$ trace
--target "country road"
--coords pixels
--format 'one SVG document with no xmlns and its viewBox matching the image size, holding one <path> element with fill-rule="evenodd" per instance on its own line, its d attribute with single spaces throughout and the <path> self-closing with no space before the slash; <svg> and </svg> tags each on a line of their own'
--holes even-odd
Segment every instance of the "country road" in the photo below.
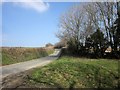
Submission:
<svg viewBox="0 0 120 90">
<path fill-rule="evenodd" d="M 5 66 L 1 66 L 0 69 L 1 71 L 2 69 L 2 74 L 0 75 L 0 79 L 1 79 L 9 75 L 14 74 L 27 70 L 40 66 L 43 66 L 57 59 L 61 53 L 61 49 L 55 49 L 55 52 L 52 54 L 46 57 L 41 58 L 28 61 L 24 62 L 16 63 L 18 64 L 13 64 Z"/>
</svg>

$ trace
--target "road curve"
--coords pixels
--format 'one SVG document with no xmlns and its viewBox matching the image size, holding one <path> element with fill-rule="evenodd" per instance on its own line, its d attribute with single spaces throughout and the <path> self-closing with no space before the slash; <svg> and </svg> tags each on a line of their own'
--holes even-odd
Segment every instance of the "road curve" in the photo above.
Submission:
<svg viewBox="0 0 120 90">
<path fill-rule="evenodd" d="M 0 79 L 1 79 L 9 75 L 21 72 L 27 70 L 31 69 L 32 68 L 38 67 L 39 66 L 43 66 L 55 60 L 59 57 L 61 53 L 61 49 L 55 49 L 55 52 L 52 54 L 46 57 L 41 58 L 28 61 L 22 62 L 15 64 L 14 64 L 3 66 L 0 67 L 0 70 L 2 70 L 2 74 L 0 75 Z"/>
</svg>

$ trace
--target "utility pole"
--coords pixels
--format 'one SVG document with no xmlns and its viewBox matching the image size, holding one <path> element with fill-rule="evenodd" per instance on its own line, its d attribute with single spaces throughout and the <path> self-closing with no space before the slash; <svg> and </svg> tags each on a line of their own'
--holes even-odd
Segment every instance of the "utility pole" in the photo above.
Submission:
<svg viewBox="0 0 120 90">
<path fill-rule="evenodd" d="M 118 1 L 117 4 L 117 13 L 118 17 L 117 28 L 118 38 L 118 42 L 119 50 L 120 52 L 120 1 Z"/>
<path fill-rule="evenodd" d="M 117 3 L 117 18 L 115 24 L 116 24 L 115 26 L 116 28 L 115 27 L 116 32 L 114 42 L 114 51 L 117 52 L 118 50 L 118 46 L 120 46 L 120 1 L 118 2 Z"/>
<path fill-rule="evenodd" d="M 120 1 L 118 2 L 117 3 L 117 12 L 119 18 L 120 16 Z"/>
<path fill-rule="evenodd" d="M 117 10 L 118 18 L 120 18 L 120 1 L 118 2 L 117 3 Z"/>
</svg>

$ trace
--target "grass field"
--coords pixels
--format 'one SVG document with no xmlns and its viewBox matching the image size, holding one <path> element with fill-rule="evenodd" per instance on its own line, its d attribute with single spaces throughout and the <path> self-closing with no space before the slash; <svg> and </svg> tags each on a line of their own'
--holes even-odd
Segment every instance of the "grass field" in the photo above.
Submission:
<svg viewBox="0 0 120 90">
<path fill-rule="evenodd" d="M 54 52 L 54 50 L 52 49 L 36 48 L 23 48 L 15 47 L 17 48 L 13 47 L 15 48 L 2 48 L 2 65 L 14 64 L 15 63 L 26 61 L 38 58 L 46 56 Z"/>
<path fill-rule="evenodd" d="M 36 68 L 29 77 L 28 79 L 28 83 L 36 87 L 41 87 L 41 85 L 47 87 L 68 88 L 118 88 L 119 83 L 120 84 L 118 81 L 119 81 L 118 70 L 118 62 L 117 60 L 99 59 L 90 59 L 80 58 L 64 56 L 59 59 L 48 65 L 41 68 Z"/>
</svg>

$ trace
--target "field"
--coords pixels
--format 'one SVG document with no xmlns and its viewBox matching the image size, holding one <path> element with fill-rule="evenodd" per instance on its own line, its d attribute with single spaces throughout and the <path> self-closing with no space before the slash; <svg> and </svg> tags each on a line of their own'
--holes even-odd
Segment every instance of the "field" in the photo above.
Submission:
<svg viewBox="0 0 120 90">
<path fill-rule="evenodd" d="M 53 53 L 54 50 L 52 49 L 38 48 L 25 48 L 15 47 L 17 48 L 13 47 L 15 48 L 3 47 L 2 50 L 2 65 L 5 65 L 17 63 L 30 60 L 33 59 L 34 59 L 46 56 L 52 53 Z"/>
<path fill-rule="evenodd" d="M 92 59 L 80 58 L 74 57 L 62 56 L 62 57 L 48 65 L 41 68 L 37 68 L 34 70 L 33 70 L 31 75 L 29 75 L 28 80 L 29 85 L 31 85 L 34 87 L 41 87 L 41 86 L 45 87 L 49 87 L 66 88 L 118 88 L 118 85 L 120 85 L 119 81 L 118 68 L 118 62 L 120 62 L 116 60 L 102 59 Z"/>
</svg>

